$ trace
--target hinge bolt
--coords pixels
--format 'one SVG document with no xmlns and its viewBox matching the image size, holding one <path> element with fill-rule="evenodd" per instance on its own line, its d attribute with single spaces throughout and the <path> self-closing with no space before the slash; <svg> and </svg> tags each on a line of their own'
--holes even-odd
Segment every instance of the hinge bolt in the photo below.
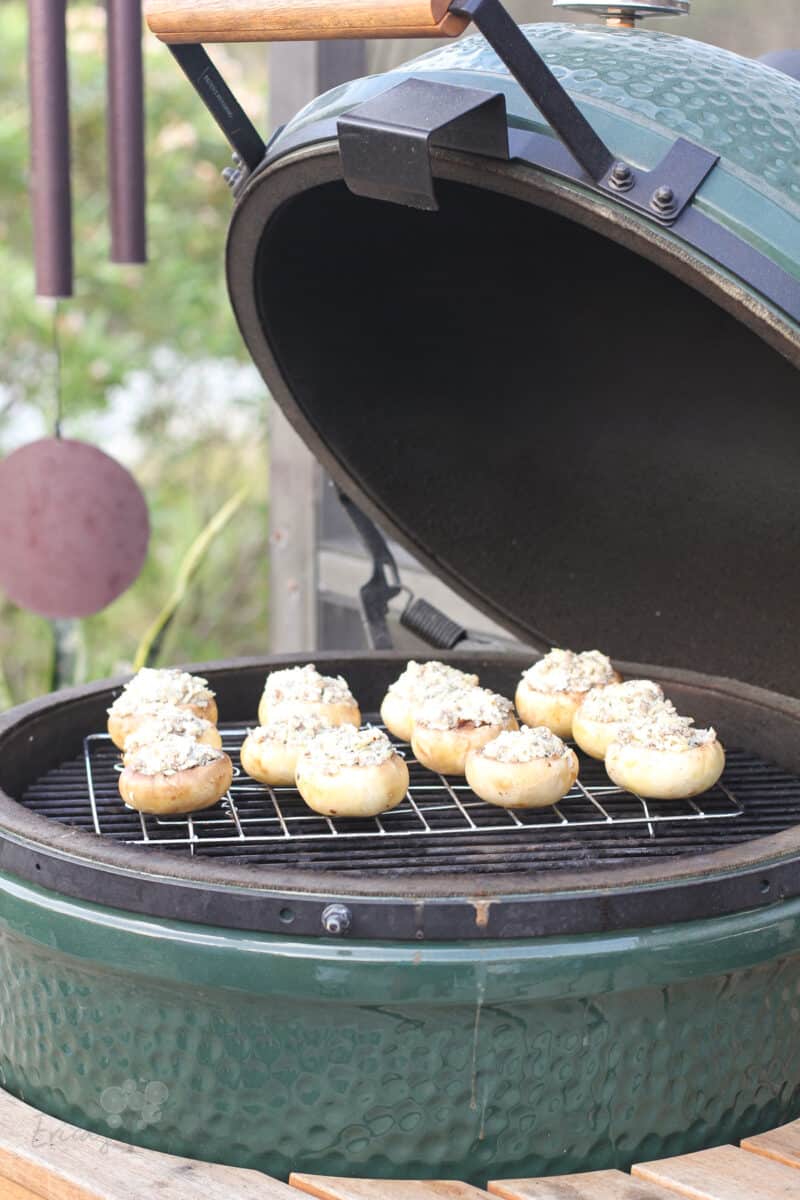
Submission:
<svg viewBox="0 0 800 1200">
<path fill-rule="evenodd" d="M 223 179 L 232 190 L 237 186 L 241 179 L 242 175 L 242 171 L 238 168 L 234 166 L 226 166 L 221 173 Z"/>
<path fill-rule="evenodd" d="M 610 180 L 613 187 L 620 191 L 629 190 L 633 185 L 635 181 L 635 177 L 634 173 L 629 165 L 622 161 L 616 161 L 611 169 Z"/>
<path fill-rule="evenodd" d="M 332 936 L 340 936 L 345 934 L 349 931 L 352 921 L 352 915 L 350 910 L 346 905 L 339 903 L 331 903 L 322 912 L 322 924 L 325 932 Z"/>
<path fill-rule="evenodd" d="M 667 185 L 660 185 L 654 192 L 651 198 L 651 207 L 661 215 L 670 215 L 677 208 L 675 195 L 673 189 Z"/>
</svg>

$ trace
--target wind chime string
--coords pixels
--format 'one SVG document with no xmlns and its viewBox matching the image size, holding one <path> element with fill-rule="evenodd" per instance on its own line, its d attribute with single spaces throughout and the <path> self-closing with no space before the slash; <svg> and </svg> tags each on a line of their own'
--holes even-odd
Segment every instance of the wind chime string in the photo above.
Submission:
<svg viewBox="0 0 800 1200">
<path fill-rule="evenodd" d="M 62 436 L 63 402 L 62 373 L 62 363 L 59 322 L 59 307 L 57 299 L 53 305 L 53 320 L 52 331 L 54 358 L 54 395 L 55 401 L 54 436 L 60 440 Z"/>
</svg>

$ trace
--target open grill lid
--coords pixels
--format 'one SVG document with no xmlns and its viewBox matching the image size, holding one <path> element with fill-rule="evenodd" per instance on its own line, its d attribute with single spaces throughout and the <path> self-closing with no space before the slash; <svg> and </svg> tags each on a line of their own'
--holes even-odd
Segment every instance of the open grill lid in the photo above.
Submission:
<svg viewBox="0 0 800 1200">
<path fill-rule="evenodd" d="M 465 38 L 384 76 L 358 81 L 317 100 L 284 129 L 240 188 L 227 251 L 231 299 L 249 350 L 290 420 L 345 491 L 451 586 L 522 638 L 543 645 L 599 646 L 614 655 L 691 667 L 796 693 L 799 661 L 792 619 L 800 583 L 798 462 L 800 458 L 800 84 L 773 69 L 718 49 L 661 33 L 550 24 L 523 31 L 611 153 L 604 176 L 578 131 L 569 154 L 512 73 L 483 38 Z M 487 32 L 518 68 L 520 45 L 495 27 Z M 486 0 L 458 0 L 459 10 L 473 16 Z"/>
</svg>

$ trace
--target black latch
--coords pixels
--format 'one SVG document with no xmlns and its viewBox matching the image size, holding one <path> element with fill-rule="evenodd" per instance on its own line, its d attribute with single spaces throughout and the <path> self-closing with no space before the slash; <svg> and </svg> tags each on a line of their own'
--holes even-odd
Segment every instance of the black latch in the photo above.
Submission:
<svg viewBox="0 0 800 1200">
<path fill-rule="evenodd" d="M 468 631 L 433 605 L 421 598 L 415 598 L 408 588 L 402 584 L 396 563 L 384 536 L 372 520 L 341 491 L 337 489 L 339 501 L 352 522 L 371 558 L 372 573 L 369 579 L 359 590 L 363 626 L 369 646 L 375 650 L 393 649 L 393 644 L 387 621 L 390 600 L 405 592 L 408 598 L 400 617 L 400 623 L 428 644 L 438 649 L 451 649 L 468 637 Z"/>
<path fill-rule="evenodd" d="M 370 556 L 372 564 L 372 575 L 359 591 L 364 630 L 370 648 L 374 650 L 392 649 L 393 645 L 387 622 L 389 602 L 404 590 L 394 558 L 381 532 L 365 513 L 354 504 L 341 490 L 337 489 L 339 501 L 353 524 Z"/>
<path fill-rule="evenodd" d="M 499 94 L 412 78 L 365 102 L 338 119 L 338 134 L 344 180 L 351 191 L 358 195 L 433 211 L 438 209 L 430 160 L 430 147 L 443 147 L 508 161 L 509 153 L 505 98 Z"/>
</svg>

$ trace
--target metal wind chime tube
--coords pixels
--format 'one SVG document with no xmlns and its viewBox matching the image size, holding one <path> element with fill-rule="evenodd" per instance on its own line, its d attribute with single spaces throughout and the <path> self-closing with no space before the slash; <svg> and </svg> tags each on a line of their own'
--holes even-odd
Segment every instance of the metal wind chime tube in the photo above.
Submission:
<svg viewBox="0 0 800 1200">
<path fill-rule="evenodd" d="M 72 296 L 73 282 L 68 81 L 66 46 L 66 0 L 28 0 L 29 20 L 29 81 L 31 120 L 31 185 L 35 256 L 36 291 L 38 296 L 54 298 Z"/>
<path fill-rule="evenodd" d="M 149 546 L 149 520 L 146 500 L 131 472 L 95 446 L 61 434 L 60 340 L 57 311 L 53 323 L 55 434 L 24 445 L 0 461 L 0 544 L 0 588 L 11 601 L 52 621 L 58 658 L 72 661 L 69 639 L 73 621 L 100 611 L 123 593 L 139 575 Z M 66 0 L 28 0 L 31 128 L 31 191 L 37 295 L 55 299 L 73 295 L 73 273 Z M 139 0 L 108 0 L 109 175 L 111 180 L 112 258 L 120 263 L 145 261 L 143 109 L 141 46 L 141 8 Z M 56 667 L 53 686 L 67 673 Z"/>
<path fill-rule="evenodd" d="M 146 259 L 144 123 L 142 48 L 142 23 L 141 0 L 107 0 L 107 74 L 108 108 L 107 129 L 111 232 L 111 261 L 118 263 L 144 263 Z"/>
</svg>

